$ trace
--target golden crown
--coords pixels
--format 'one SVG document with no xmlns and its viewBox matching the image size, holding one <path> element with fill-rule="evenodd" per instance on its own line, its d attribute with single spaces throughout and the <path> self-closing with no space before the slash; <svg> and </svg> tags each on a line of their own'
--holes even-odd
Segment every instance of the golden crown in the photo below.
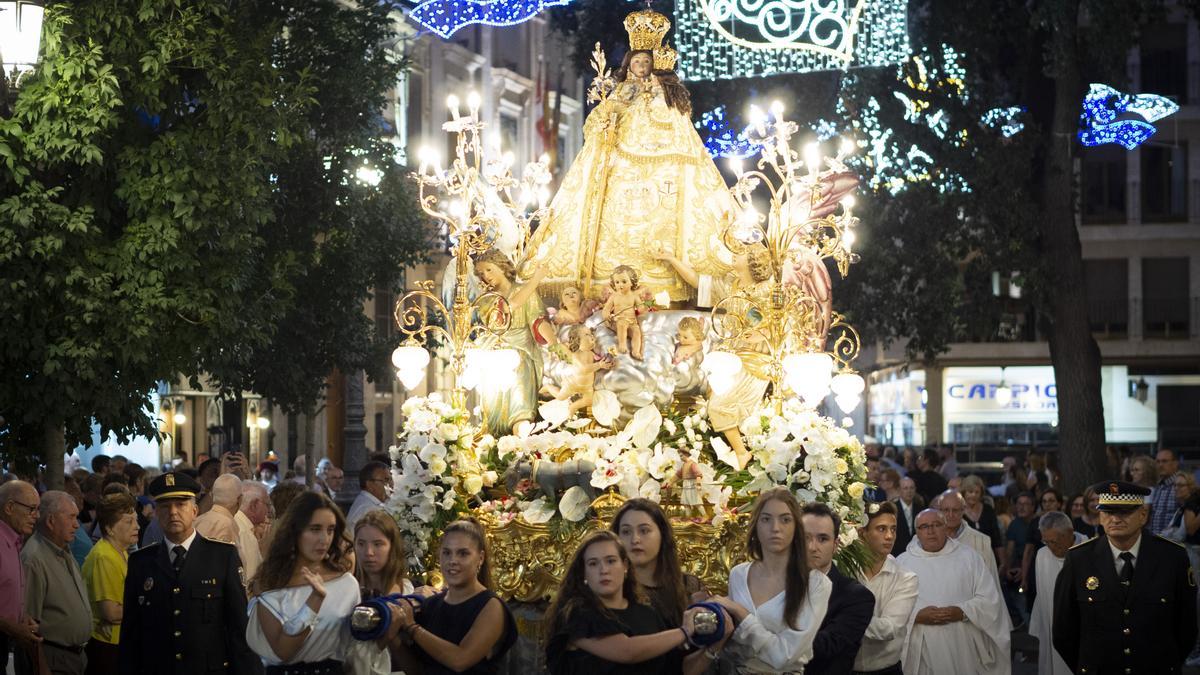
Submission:
<svg viewBox="0 0 1200 675">
<path fill-rule="evenodd" d="M 630 49 L 635 50 L 654 50 L 660 46 L 664 37 L 670 29 L 671 23 L 667 17 L 651 10 L 642 10 L 629 14 L 624 21 L 624 26 L 630 38 Z"/>
<path fill-rule="evenodd" d="M 653 51 L 653 70 L 658 71 L 666 71 L 673 70 L 678 57 L 678 52 L 669 46 L 656 47 Z"/>
</svg>

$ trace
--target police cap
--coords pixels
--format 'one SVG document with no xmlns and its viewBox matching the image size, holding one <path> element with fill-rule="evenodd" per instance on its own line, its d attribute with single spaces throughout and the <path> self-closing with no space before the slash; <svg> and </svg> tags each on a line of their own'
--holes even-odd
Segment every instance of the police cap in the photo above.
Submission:
<svg viewBox="0 0 1200 675">
<path fill-rule="evenodd" d="M 1151 493 L 1150 489 L 1136 484 L 1123 481 L 1107 481 L 1094 485 L 1091 489 L 1097 494 L 1099 501 L 1097 509 L 1101 511 L 1129 511 L 1145 505 L 1147 499 Z"/>
<path fill-rule="evenodd" d="M 169 472 L 161 475 L 154 479 L 147 488 L 147 492 L 152 499 L 159 500 L 184 499 L 195 499 L 202 490 L 202 486 L 193 477 L 181 472 Z"/>
</svg>

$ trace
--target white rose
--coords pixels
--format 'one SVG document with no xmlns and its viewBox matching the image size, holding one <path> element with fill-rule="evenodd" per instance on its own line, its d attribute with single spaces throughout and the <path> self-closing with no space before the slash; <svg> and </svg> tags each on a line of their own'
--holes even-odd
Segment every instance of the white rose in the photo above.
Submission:
<svg viewBox="0 0 1200 675">
<path fill-rule="evenodd" d="M 504 436 L 499 439 L 497 443 L 498 454 L 500 458 L 504 458 L 517 452 L 521 445 L 521 440 L 514 436 Z"/>
<path fill-rule="evenodd" d="M 834 468 L 837 473 L 843 474 L 849 471 L 849 466 L 845 460 L 837 457 L 834 464 Z"/>
<path fill-rule="evenodd" d="M 484 485 L 490 487 L 495 485 L 498 478 L 498 473 L 493 470 L 489 470 L 484 472 L 482 477 Z"/>
<path fill-rule="evenodd" d="M 860 482 L 852 482 L 847 489 L 847 493 L 853 498 L 858 499 L 862 497 L 866 486 Z"/>
<path fill-rule="evenodd" d="M 478 474 L 468 474 L 463 481 L 463 486 L 468 494 L 476 494 L 482 490 L 484 482 L 483 477 Z"/>
<path fill-rule="evenodd" d="M 461 434 L 459 427 L 457 425 L 449 423 L 443 423 L 438 426 L 437 431 L 445 441 L 453 442 L 458 439 Z"/>
<path fill-rule="evenodd" d="M 432 473 L 441 475 L 446 471 L 448 467 L 445 461 L 439 457 L 440 458 L 435 458 L 429 462 L 429 468 Z"/>
</svg>

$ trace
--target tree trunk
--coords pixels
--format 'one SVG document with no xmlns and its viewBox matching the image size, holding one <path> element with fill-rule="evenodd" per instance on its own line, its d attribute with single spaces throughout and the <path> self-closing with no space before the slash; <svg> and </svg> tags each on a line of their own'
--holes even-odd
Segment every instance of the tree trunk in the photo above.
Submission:
<svg viewBox="0 0 1200 675">
<path fill-rule="evenodd" d="M 43 480 L 47 488 L 51 490 L 64 490 L 64 483 L 65 439 L 63 425 L 46 421 L 43 426 L 43 456 L 45 460 L 45 469 Z"/>
<path fill-rule="evenodd" d="M 1043 184 L 1044 216 L 1040 222 L 1044 260 L 1053 270 L 1048 295 L 1050 323 L 1049 344 L 1057 389 L 1059 425 L 1059 461 L 1067 493 L 1081 493 L 1086 486 L 1106 478 L 1104 416 L 1101 392 L 1100 351 L 1090 329 L 1081 245 L 1075 220 L 1073 156 L 1080 103 L 1085 92 L 1080 71 L 1077 42 L 1078 0 L 1063 3 L 1064 10 L 1051 29 L 1051 52 L 1054 56 L 1055 107 L 1051 133 L 1046 149 Z"/>
<path fill-rule="evenodd" d="M 315 483 L 315 426 L 314 419 L 316 412 L 311 410 L 305 412 L 304 419 L 305 444 L 304 448 L 305 466 L 305 485 L 310 489 Z"/>
</svg>

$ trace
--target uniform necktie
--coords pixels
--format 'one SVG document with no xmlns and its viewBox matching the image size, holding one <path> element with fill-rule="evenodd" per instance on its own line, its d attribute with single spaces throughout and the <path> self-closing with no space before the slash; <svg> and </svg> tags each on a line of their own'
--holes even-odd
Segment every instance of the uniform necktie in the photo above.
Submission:
<svg viewBox="0 0 1200 675">
<path fill-rule="evenodd" d="M 173 557 L 172 566 L 177 573 L 181 570 L 187 552 L 186 548 L 181 545 L 176 545 L 172 550 Z"/>
<path fill-rule="evenodd" d="M 1130 552 L 1126 551 L 1121 553 L 1119 557 L 1123 562 L 1123 566 L 1121 570 L 1120 581 L 1125 584 L 1129 584 L 1133 580 L 1134 566 L 1134 555 Z"/>
</svg>

